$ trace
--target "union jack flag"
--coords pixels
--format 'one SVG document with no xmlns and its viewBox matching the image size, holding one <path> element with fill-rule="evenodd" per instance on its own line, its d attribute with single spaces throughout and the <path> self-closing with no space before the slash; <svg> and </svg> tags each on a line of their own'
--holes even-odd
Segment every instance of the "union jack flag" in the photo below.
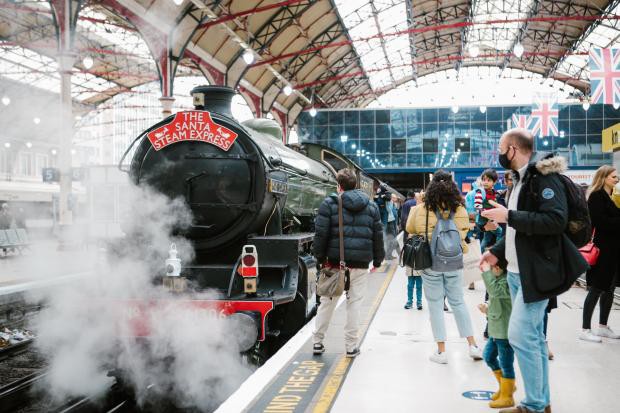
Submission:
<svg viewBox="0 0 620 413">
<path fill-rule="evenodd" d="M 518 114 L 513 114 L 512 117 L 512 127 L 517 128 L 527 129 L 530 119 L 528 115 Z"/>
<path fill-rule="evenodd" d="M 595 48 L 590 51 L 589 58 L 589 62 L 591 86 L 591 101 L 595 104 L 609 104 L 620 103 L 620 49 L 616 48 L 610 49 Z"/>
<path fill-rule="evenodd" d="M 530 130 L 534 136 L 559 136 L 559 131 L 558 125 L 559 117 L 559 108 L 557 100 L 557 97 L 537 95 L 534 100 L 531 113 Z"/>
</svg>

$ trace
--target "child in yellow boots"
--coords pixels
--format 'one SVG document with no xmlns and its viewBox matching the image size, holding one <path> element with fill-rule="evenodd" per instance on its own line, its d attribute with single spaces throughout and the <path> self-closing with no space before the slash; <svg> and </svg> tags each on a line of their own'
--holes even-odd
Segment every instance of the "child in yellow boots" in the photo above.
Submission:
<svg viewBox="0 0 620 413">
<path fill-rule="evenodd" d="M 482 312 L 487 314 L 488 322 L 488 333 L 489 337 L 483 353 L 484 360 L 492 370 L 499 384 L 499 391 L 493 394 L 489 405 L 493 408 L 503 408 L 515 406 L 513 396 L 515 389 L 514 352 L 508 341 L 508 327 L 512 306 L 504 262 L 490 268 L 486 263 L 482 275 L 489 296 L 488 305 L 482 303 L 479 307 Z"/>
</svg>

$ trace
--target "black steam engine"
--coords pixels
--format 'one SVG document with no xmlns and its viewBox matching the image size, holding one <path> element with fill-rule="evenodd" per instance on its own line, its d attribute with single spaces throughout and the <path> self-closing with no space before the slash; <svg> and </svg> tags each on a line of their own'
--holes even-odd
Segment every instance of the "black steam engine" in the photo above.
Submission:
<svg viewBox="0 0 620 413">
<path fill-rule="evenodd" d="M 220 292 L 220 300 L 194 301 L 199 306 L 211 305 L 226 315 L 237 318 L 247 331 L 241 349 L 265 353 L 265 347 L 289 338 L 303 326 L 316 308 L 314 275 L 308 272 L 317 265 L 311 251 L 313 223 L 317 208 L 325 197 L 336 190 L 335 171 L 346 166 L 355 167 L 358 171 L 360 186 L 372 195 L 375 183 L 349 160 L 338 153 L 317 145 L 302 146 L 296 150 L 282 143 L 281 130 L 273 120 L 254 119 L 241 124 L 233 119 L 230 108 L 234 90 L 225 87 L 203 86 L 192 90 L 196 110 L 177 113 L 148 129 L 138 139 L 138 145 L 130 165 L 130 176 L 135 184 L 149 186 L 171 198 L 183 197 L 193 215 L 193 222 L 182 234 L 192 242 L 195 250 L 195 261 L 179 265 L 171 259 L 163 282 L 182 298 L 184 292 L 214 289 Z"/>
</svg>

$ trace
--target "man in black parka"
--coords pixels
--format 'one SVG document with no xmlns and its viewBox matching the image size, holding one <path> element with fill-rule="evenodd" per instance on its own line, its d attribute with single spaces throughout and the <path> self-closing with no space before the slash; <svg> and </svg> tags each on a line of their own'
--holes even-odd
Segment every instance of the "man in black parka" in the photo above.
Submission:
<svg viewBox="0 0 620 413">
<path fill-rule="evenodd" d="M 483 216 L 498 223 L 507 223 L 506 235 L 489 251 L 485 252 L 481 258 L 481 264 L 487 262 L 492 265 L 505 258 L 508 262 L 508 279 L 513 305 L 509 326 L 508 337 L 517 357 L 524 383 L 526 397 L 517 408 L 500 411 L 506 413 L 551 412 L 548 376 L 548 357 L 543 328 L 543 321 L 549 299 L 568 289 L 574 280 L 588 269 L 588 265 L 565 233 L 568 217 L 568 207 L 565 186 L 558 174 L 566 170 L 566 159 L 559 157 L 548 157 L 538 162 L 532 162 L 534 143 L 534 137 L 525 129 L 513 129 L 504 133 L 499 143 L 499 162 L 504 168 L 513 170 L 514 185 L 507 197 L 507 208 L 496 204 L 494 209 L 484 211 Z"/>
<path fill-rule="evenodd" d="M 342 169 L 337 173 L 338 195 L 334 194 L 326 198 L 320 206 L 315 222 L 315 236 L 312 250 L 320 265 L 338 268 L 340 259 L 338 208 L 338 196 L 342 197 L 343 210 L 344 248 L 344 258 L 346 265 L 350 270 L 349 290 L 347 292 L 347 318 L 345 326 L 345 342 L 347 357 L 354 357 L 359 354 L 358 339 L 359 313 L 364 291 L 369 265 L 373 265 L 373 271 L 380 266 L 385 256 L 382 225 L 378 208 L 362 190 L 355 189 L 358 181 L 354 170 Z M 339 297 L 321 297 L 316 319 L 313 337 L 313 354 L 320 354 L 324 352 L 323 339 Z"/>
</svg>

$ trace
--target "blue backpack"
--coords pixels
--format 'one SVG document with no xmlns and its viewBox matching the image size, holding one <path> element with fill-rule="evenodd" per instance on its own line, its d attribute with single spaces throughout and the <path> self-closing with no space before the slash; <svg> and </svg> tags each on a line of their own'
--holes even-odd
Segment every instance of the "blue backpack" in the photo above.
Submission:
<svg viewBox="0 0 620 413">
<path fill-rule="evenodd" d="M 464 268 L 463 257 L 463 252 L 460 235 L 453 218 L 455 213 L 451 212 L 448 218 L 444 219 L 440 211 L 436 211 L 437 223 L 433 231 L 431 238 L 431 247 L 432 263 L 431 270 L 438 272 L 445 272 L 458 270 Z"/>
</svg>

